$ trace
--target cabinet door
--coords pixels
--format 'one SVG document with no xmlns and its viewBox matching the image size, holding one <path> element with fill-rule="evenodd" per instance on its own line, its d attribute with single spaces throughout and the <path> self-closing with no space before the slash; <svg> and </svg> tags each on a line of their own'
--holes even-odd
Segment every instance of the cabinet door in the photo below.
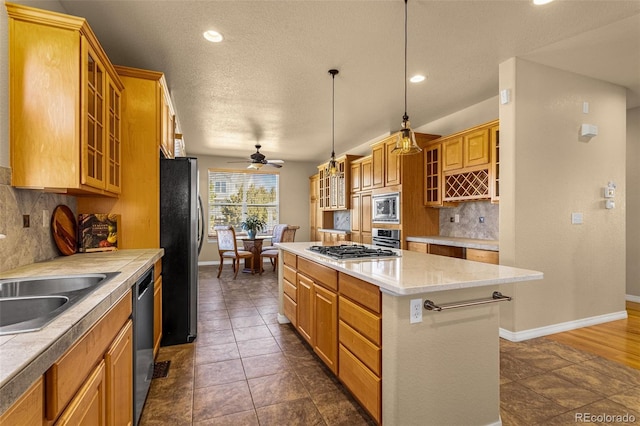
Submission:
<svg viewBox="0 0 640 426">
<path fill-rule="evenodd" d="M 360 232 L 361 228 L 361 213 L 360 198 L 360 194 L 353 194 L 351 197 L 351 231 L 352 233 L 356 232 Z"/>
<path fill-rule="evenodd" d="M 361 216 L 361 224 L 360 228 L 361 232 L 371 234 L 372 230 L 372 193 L 361 193 L 360 196 L 361 210 L 360 208 Z"/>
<path fill-rule="evenodd" d="M 313 328 L 313 282 L 306 277 L 298 273 L 297 278 L 297 328 L 301 335 L 308 343 L 312 344 Z"/>
<path fill-rule="evenodd" d="M 337 353 L 338 331 L 337 327 L 338 313 L 337 295 L 321 286 L 314 284 L 313 289 L 313 303 L 314 317 L 313 346 L 316 353 L 335 374 L 337 374 Z"/>
<path fill-rule="evenodd" d="M 106 73 L 103 66 L 93 48 L 83 39 L 84 68 L 83 119 L 84 132 L 82 140 L 82 183 L 100 189 L 105 188 L 106 173 L 105 169 L 107 150 L 105 140 L 105 111 L 106 107 L 105 96 Z"/>
<path fill-rule="evenodd" d="M 129 320 L 118 335 L 105 355 L 106 401 L 107 425 L 111 426 L 122 425 L 131 425 L 133 422 L 133 408 L 132 404 L 133 398 L 133 348 L 132 339 L 133 335 L 132 322 L 133 321 Z"/>
<path fill-rule="evenodd" d="M 106 189 L 111 192 L 117 193 L 121 193 L 121 154 L 122 150 L 121 145 L 122 141 L 121 136 L 121 95 L 119 90 L 114 84 L 110 78 L 107 78 L 107 130 L 106 134 L 107 138 L 107 151 L 106 162 L 107 166 L 106 183 Z"/>
<path fill-rule="evenodd" d="M 0 416 L 0 425 L 4 426 L 23 425 L 34 425 L 43 424 L 44 416 L 44 391 L 43 378 L 41 376 L 7 411 Z"/>
<path fill-rule="evenodd" d="M 384 161 L 385 145 L 382 143 L 377 145 L 372 148 L 372 183 L 371 188 L 380 188 L 384 186 L 385 179 L 384 176 Z"/>
<path fill-rule="evenodd" d="M 397 155 L 396 153 L 392 153 L 392 151 L 395 147 L 395 137 L 385 143 L 385 186 L 389 186 L 398 185 L 402 183 L 401 178 L 401 156 Z"/>
<path fill-rule="evenodd" d="M 440 206 L 443 204 L 442 195 L 442 168 L 441 145 L 439 143 L 427 148 L 424 152 L 424 158 L 425 166 L 424 170 L 425 182 L 425 188 L 424 203 L 428 206 Z"/>
<path fill-rule="evenodd" d="M 442 170 L 445 171 L 459 169 L 463 167 L 463 148 L 462 137 L 458 137 L 443 142 L 442 146 L 443 152 L 443 161 Z"/>
<path fill-rule="evenodd" d="M 69 405 L 61 415 L 56 424 L 60 426 L 91 425 L 102 426 L 106 425 L 106 402 L 105 379 L 105 363 L 103 359 L 78 392 Z M 132 405 L 132 400 L 127 404 Z"/>
<path fill-rule="evenodd" d="M 428 247 L 427 243 L 408 241 L 407 244 L 407 250 L 412 251 L 423 253 L 427 253 L 428 251 Z"/>
<path fill-rule="evenodd" d="M 489 132 L 487 128 L 484 128 L 464 135 L 463 162 L 464 167 L 480 165 L 489 163 Z"/>
<path fill-rule="evenodd" d="M 368 190 L 372 189 L 373 183 L 372 156 L 370 156 L 360 162 L 361 170 L 361 190 Z"/>
<path fill-rule="evenodd" d="M 351 182 L 351 190 L 352 192 L 356 192 L 361 190 L 361 163 L 353 163 L 355 164 L 351 164 L 351 174 L 350 178 Z"/>
</svg>

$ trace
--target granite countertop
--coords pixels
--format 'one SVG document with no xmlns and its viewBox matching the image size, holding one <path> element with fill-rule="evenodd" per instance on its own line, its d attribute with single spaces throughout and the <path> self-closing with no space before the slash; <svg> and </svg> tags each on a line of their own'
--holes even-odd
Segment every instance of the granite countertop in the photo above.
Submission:
<svg viewBox="0 0 640 426">
<path fill-rule="evenodd" d="M 381 290 L 394 295 L 408 295 L 469 288 L 542 279 L 542 272 L 499 265 L 468 261 L 467 260 L 403 250 L 391 249 L 402 255 L 397 258 L 335 260 L 306 249 L 314 244 L 307 242 L 279 243 L 275 244 L 281 249 L 314 261 L 379 286 Z"/>
<path fill-rule="evenodd" d="M 318 232 L 330 233 L 343 234 L 350 234 L 351 232 L 350 230 L 332 229 L 328 229 L 324 228 L 326 229 L 318 229 Z"/>
<path fill-rule="evenodd" d="M 36 263 L 0 273 L 0 278 L 50 276 L 120 271 L 118 275 L 99 287 L 87 297 L 68 309 L 39 331 L 0 336 L 0 414 L 7 410 L 38 377 L 42 376 L 55 361 L 62 355 L 113 306 L 164 253 L 164 249 L 139 249 L 135 250 L 119 250 L 114 252 L 88 253 L 61 257 L 48 261 Z"/>
<path fill-rule="evenodd" d="M 439 244 L 458 247 L 479 249 L 493 251 L 499 251 L 499 241 L 495 240 L 475 239 L 457 237 L 439 236 L 411 236 L 406 238 L 407 241 L 416 242 L 435 244 Z"/>
</svg>

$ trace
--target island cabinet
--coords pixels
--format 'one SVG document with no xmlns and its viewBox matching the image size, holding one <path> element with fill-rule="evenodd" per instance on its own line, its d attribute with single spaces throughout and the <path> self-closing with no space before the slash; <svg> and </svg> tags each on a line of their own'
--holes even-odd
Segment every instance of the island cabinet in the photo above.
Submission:
<svg viewBox="0 0 640 426">
<path fill-rule="evenodd" d="M 378 287 L 343 273 L 339 273 L 339 360 L 338 377 L 367 411 L 371 414 L 376 422 L 381 423 L 382 383 L 382 327 L 381 294 Z"/>
<path fill-rule="evenodd" d="M 297 273 L 296 277 L 297 291 L 297 328 L 301 336 L 310 344 L 314 351 L 333 373 L 337 375 L 338 363 L 337 341 L 338 299 L 337 293 L 338 283 L 338 275 L 337 271 L 304 258 L 298 257 L 297 262 Z"/>
<path fill-rule="evenodd" d="M 108 425 L 133 424 L 133 339 L 131 314 L 132 310 L 132 296 L 130 290 L 84 335 L 45 372 L 45 416 L 43 424 L 71 425 L 84 424 Z"/>
<path fill-rule="evenodd" d="M 18 187 L 46 189 L 53 192 L 76 194 L 89 194 L 115 197 L 121 190 L 121 95 L 124 87 L 114 68 L 85 19 L 10 3 L 5 3 L 9 18 L 9 33 L 10 151 L 12 185 Z"/>
<path fill-rule="evenodd" d="M 160 166 L 159 162 L 160 152 L 166 152 L 161 145 L 164 137 L 163 124 L 163 113 L 165 109 L 167 89 L 163 73 L 121 66 L 115 66 L 116 70 L 125 87 L 122 97 L 122 179 L 123 189 L 118 199 L 100 199 L 96 197 L 77 197 L 78 213 L 111 213 L 120 215 L 118 249 L 160 248 Z"/>
</svg>

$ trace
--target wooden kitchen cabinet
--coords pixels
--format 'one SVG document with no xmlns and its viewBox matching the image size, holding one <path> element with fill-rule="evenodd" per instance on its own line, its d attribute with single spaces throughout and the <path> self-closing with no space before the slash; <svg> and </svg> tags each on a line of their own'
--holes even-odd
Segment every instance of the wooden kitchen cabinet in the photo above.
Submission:
<svg viewBox="0 0 640 426">
<path fill-rule="evenodd" d="M 301 336 L 310 344 L 312 344 L 313 328 L 313 281 L 304 275 L 298 274 L 296 284 L 297 282 L 297 329 Z"/>
<path fill-rule="evenodd" d="M 412 241 L 408 241 L 407 244 L 407 250 L 412 251 L 423 253 L 428 253 L 428 244 L 426 243 L 416 242 Z"/>
<path fill-rule="evenodd" d="M 64 421 L 60 424 L 77 424 L 76 419 L 88 416 L 97 423 L 89 422 L 89 424 L 105 424 L 106 419 L 124 419 L 124 424 L 132 423 L 132 418 L 127 422 L 127 416 L 133 412 L 133 403 L 132 394 L 107 397 L 106 390 L 110 389 L 122 393 L 133 390 L 133 382 L 131 358 L 133 354 L 132 337 L 131 332 L 132 294 L 129 290 L 108 312 L 59 359 L 45 372 L 45 415 L 47 422 Z M 100 398 L 104 401 L 95 405 Z"/>
<path fill-rule="evenodd" d="M 371 205 L 371 191 L 365 191 L 352 194 L 351 225 L 351 241 L 366 244 L 371 244 L 372 240 Z"/>
<path fill-rule="evenodd" d="M 381 307 L 382 303 L 381 294 L 378 287 L 346 274 L 339 272 L 339 362 L 338 377 L 362 405 L 372 416 L 376 422 L 381 423 L 382 387 L 382 314 Z"/>
<path fill-rule="evenodd" d="M 385 166 L 384 159 L 385 148 L 384 143 L 380 143 L 372 146 L 372 160 L 371 189 L 384 187 L 385 178 L 385 174 L 384 170 Z"/>
<path fill-rule="evenodd" d="M 121 92 L 125 88 L 85 19 L 9 3 L 5 3 L 9 17 L 10 93 L 10 150 L 13 187 L 44 188 L 53 192 L 115 196 L 121 191 L 121 145 L 119 120 Z"/>
<path fill-rule="evenodd" d="M 162 88 L 161 107 L 161 141 L 160 148 L 165 158 L 175 158 L 175 115 L 173 106 L 168 89 L 165 84 L 161 84 Z"/>
<path fill-rule="evenodd" d="M 31 425 L 42 425 L 44 418 L 44 381 L 42 376 L 37 381 L 32 384 L 28 390 L 24 392 L 22 396 L 6 411 L 0 417 L 0 426 Z"/>
<path fill-rule="evenodd" d="M 491 202 L 495 203 L 499 202 L 500 196 L 500 138 L 499 125 L 495 124 L 489 128 L 491 157 L 492 158 L 491 165 Z"/>
<path fill-rule="evenodd" d="M 484 250 L 480 249 L 467 248 L 466 250 L 465 259 L 469 260 L 493 264 L 499 264 L 499 252 L 497 251 Z"/>
<path fill-rule="evenodd" d="M 327 167 L 328 163 L 318 166 L 320 208 L 323 210 L 345 210 L 349 209 L 351 186 L 351 161 L 360 157 L 359 156 L 347 155 L 336 158 L 337 168 L 338 172 L 336 176 L 330 176 Z"/>
<path fill-rule="evenodd" d="M 324 362 L 334 374 L 337 374 L 338 364 L 337 344 L 338 298 L 336 293 L 325 288 L 321 285 L 314 283 L 313 288 L 313 332 L 312 345 L 315 352 Z"/>
<path fill-rule="evenodd" d="M 154 360 L 157 355 L 161 343 L 162 335 L 162 259 L 158 259 L 154 265 L 154 314 L 153 337 L 153 354 Z"/>
<path fill-rule="evenodd" d="M 164 75 L 158 72 L 127 67 L 118 66 L 114 67 L 125 88 L 122 97 L 122 183 L 123 189 L 118 199 L 99 199 L 95 197 L 77 197 L 78 213 L 111 213 L 120 215 L 118 249 L 160 248 L 160 172 L 159 155 L 164 151 L 161 145 L 166 136 L 163 130 L 163 113 L 166 107 L 165 93 L 166 87 Z"/>
<path fill-rule="evenodd" d="M 443 149 L 443 171 L 447 171 L 467 167 L 476 166 L 489 163 L 490 156 L 489 153 L 489 130 L 485 127 L 470 130 L 442 141 Z"/>
<path fill-rule="evenodd" d="M 424 205 L 432 207 L 438 207 L 443 205 L 442 188 L 441 184 L 442 176 L 442 143 L 435 143 L 426 147 L 424 151 L 424 164 L 425 182 Z"/>
</svg>

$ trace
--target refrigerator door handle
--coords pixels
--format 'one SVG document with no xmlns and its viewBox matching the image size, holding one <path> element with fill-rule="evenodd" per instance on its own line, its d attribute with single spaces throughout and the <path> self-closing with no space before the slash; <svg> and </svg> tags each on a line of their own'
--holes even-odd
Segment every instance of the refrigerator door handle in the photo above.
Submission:
<svg viewBox="0 0 640 426">
<path fill-rule="evenodd" d="M 204 238 L 204 212 L 202 202 L 200 195 L 198 195 L 198 255 L 200 255 L 202 249 Z"/>
</svg>

